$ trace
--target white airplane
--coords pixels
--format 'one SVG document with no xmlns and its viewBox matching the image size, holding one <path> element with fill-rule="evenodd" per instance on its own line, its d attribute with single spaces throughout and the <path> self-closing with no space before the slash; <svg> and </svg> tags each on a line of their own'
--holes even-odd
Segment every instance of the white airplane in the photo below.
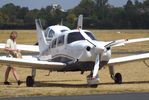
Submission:
<svg viewBox="0 0 149 100">
<path fill-rule="evenodd" d="M 136 55 L 129 56 L 116 58 L 111 59 L 111 50 L 113 47 L 122 46 L 129 43 L 133 43 L 137 42 L 148 41 L 149 39 L 149 38 L 132 39 L 128 40 L 129 39 L 124 39 L 106 42 L 102 41 L 98 41 L 95 37 L 90 31 L 82 29 L 83 17 L 81 14 L 79 17 L 78 25 L 78 29 L 71 30 L 65 26 L 59 25 L 52 26 L 48 27 L 46 31 L 43 30 L 41 24 L 40 20 L 38 19 L 35 20 L 38 37 L 38 46 L 30 45 L 17 45 L 18 49 L 26 51 L 38 52 L 40 53 L 36 57 L 31 55 L 29 56 L 23 56 L 23 59 L 17 58 L 0 57 L 0 63 L 3 64 L 22 65 L 17 67 L 26 68 L 31 68 L 32 70 L 32 74 L 26 78 L 26 85 L 31 88 L 34 84 L 36 73 L 36 69 L 47 70 L 51 71 L 49 72 L 56 71 L 60 72 L 77 71 L 81 71 L 81 75 L 82 74 L 86 71 L 90 71 L 90 75 L 87 76 L 87 82 L 89 86 L 97 87 L 99 83 L 99 78 L 98 71 L 101 70 L 106 64 L 109 68 L 110 75 L 117 85 L 122 83 L 122 75 L 119 73 L 115 73 L 114 69 L 114 65 L 124 63 L 141 60 L 146 61 L 144 60 L 149 59 L 149 53 L 140 54 Z M 5 44 L 1 43 L 0 48 L 4 48 Z"/>
</svg>

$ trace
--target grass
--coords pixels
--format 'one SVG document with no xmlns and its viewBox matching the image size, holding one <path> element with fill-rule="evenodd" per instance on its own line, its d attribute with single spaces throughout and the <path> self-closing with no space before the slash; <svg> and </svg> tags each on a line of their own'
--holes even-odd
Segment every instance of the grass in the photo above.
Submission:
<svg viewBox="0 0 149 100">
<path fill-rule="evenodd" d="M 143 62 L 134 62 L 132 63 L 128 63 L 116 66 L 115 67 L 116 72 L 118 72 L 122 73 L 124 83 L 120 85 L 118 85 L 114 84 L 112 79 L 110 78 L 108 69 L 106 66 L 104 70 L 99 71 L 100 81 L 101 79 L 100 85 L 96 88 L 91 88 L 87 87 L 86 82 L 86 77 L 89 73 L 90 72 L 86 72 L 82 75 L 78 72 L 69 72 L 65 73 L 61 72 L 52 72 L 49 77 L 48 75 L 47 77 L 48 71 L 44 71 L 40 70 L 37 71 L 36 81 L 35 87 L 28 88 L 25 84 L 26 76 L 30 75 L 32 69 L 28 69 L 16 68 L 21 80 L 25 82 L 21 86 L 17 86 L 17 85 L 13 76 L 12 73 L 10 74 L 9 81 L 13 83 L 13 85 L 9 86 L 4 86 L 3 84 L 4 78 L 5 66 L 0 66 L 0 97 L 8 97 L 29 96 L 37 96 L 46 95 L 44 96 L 50 95 L 54 96 L 69 95 L 78 95 L 99 94 L 115 93 L 140 92 L 149 92 L 149 68 L 145 66 Z M 149 37 L 149 30 L 90 30 L 95 33 L 95 35 L 98 39 L 107 41 L 109 40 L 133 38 L 142 38 Z M 119 47 L 113 48 L 113 52 L 143 52 L 149 51 L 149 41 L 147 42 L 137 43 L 132 45 L 128 45 L 124 47 Z M 33 44 L 37 42 L 35 30 L 16 30 L 18 33 L 18 38 L 17 43 L 29 44 Z M 0 30 L 0 42 L 5 42 L 7 38 L 8 38 L 11 31 L 12 30 Z M 125 56 L 125 54 L 114 54 L 113 57 L 121 56 Z M 148 63 L 149 65 L 149 60 Z"/>
</svg>

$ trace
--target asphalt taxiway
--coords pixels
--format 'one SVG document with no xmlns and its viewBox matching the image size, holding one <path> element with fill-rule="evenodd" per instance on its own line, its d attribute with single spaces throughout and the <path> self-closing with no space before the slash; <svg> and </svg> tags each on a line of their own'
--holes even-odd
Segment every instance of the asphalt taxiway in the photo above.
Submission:
<svg viewBox="0 0 149 100">
<path fill-rule="evenodd" d="M 28 97 L 22 97 L 6 98 L 0 98 L 0 100 L 149 100 L 149 93 L 127 93 L 123 94 L 106 94 L 94 95 L 78 96 L 44 96 Z"/>
</svg>

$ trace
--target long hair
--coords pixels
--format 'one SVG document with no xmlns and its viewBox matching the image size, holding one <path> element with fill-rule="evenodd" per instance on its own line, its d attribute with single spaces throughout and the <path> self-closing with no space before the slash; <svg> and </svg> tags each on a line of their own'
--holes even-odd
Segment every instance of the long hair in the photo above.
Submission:
<svg viewBox="0 0 149 100">
<path fill-rule="evenodd" d="M 13 34 L 16 34 L 17 37 L 17 32 L 16 31 L 12 31 L 10 35 L 10 39 L 13 39 Z"/>
</svg>

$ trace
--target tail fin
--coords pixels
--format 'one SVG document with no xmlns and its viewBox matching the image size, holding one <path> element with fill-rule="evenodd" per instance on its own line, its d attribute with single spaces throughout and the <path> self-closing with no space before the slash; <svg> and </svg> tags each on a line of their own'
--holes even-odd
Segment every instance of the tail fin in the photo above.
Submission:
<svg viewBox="0 0 149 100">
<path fill-rule="evenodd" d="M 35 21 L 36 25 L 37 36 L 38 38 L 38 42 L 40 53 L 41 54 L 48 48 L 48 44 L 47 44 L 45 36 L 41 23 L 40 19 L 36 19 Z"/>
<path fill-rule="evenodd" d="M 63 25 L 63 19 L 62 17 L 60 25 Z"/>
<path fill-rule="evenodd" d="M 79 15 L 78 20 L 78 24 L 77 28 L 78 28 L 82 29 L 83 27 L 83 15 L 81 15 L 83 14 Z"/>
</svg>

